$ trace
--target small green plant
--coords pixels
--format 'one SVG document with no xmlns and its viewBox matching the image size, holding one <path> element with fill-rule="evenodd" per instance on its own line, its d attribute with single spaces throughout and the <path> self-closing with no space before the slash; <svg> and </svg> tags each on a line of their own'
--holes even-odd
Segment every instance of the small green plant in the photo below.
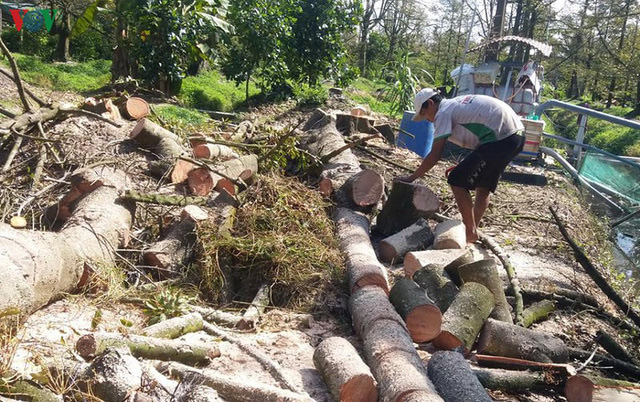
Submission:
<svg viewBox="0 0 640 402">
<path fill-rule="evenodd" d="M 187 311 L 187 306 L 193 299 L 192 297 L 182 294 L 179 290 L 166 289 L 146 301 L 145 300 L 143 312 L 149 319 L 149 324 L 154 324 L 170 318 L 179 316 L 185 314 Z"/>
<path fill-rule="evenodd" d="M 410 53 L 406 52 L 395 60 L 388 63 L 385 67 L 384 74 L 388 83 L 384 90 L 383 95 L 385 99 L 391 103 L 391 111 L 395 113 L 401 113 L 405 110 L 413 108 L 412 104 L 415 94 L 421 85 L 421 81 L 419 77 L 414 74 L 409 64 Z"/>
<path fill-rule="evenodd" d="M 20 321 L 19 316 L 19 312 L 11 310 L 0 312 L 0 390 L 8 387 L 13 382 L 18 379 L 17 375 L 13 374 L 11 368 L 19 342 L 17 335 L 19 328 Z"/>
<path fill-rule="evenodd" d="M 320 85 L 318 86 L 311 86 L 304 84 L 294 88 L 294 95 L 299 104 L 304 105 L 318 105 L 323 104 L 327 101 L 328 97 L 328 92 L 326 88 Z"/>
</svg>

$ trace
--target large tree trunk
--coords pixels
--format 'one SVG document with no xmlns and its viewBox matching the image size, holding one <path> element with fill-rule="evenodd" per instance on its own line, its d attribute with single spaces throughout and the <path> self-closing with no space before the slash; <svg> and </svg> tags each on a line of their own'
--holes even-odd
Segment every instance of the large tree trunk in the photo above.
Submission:
<svg viewBox="0 0 640 402">
<path fill-rule="evenodd" d="M 82 281 L 86 280 L 91 267 L 100 264 L 114 264 L 113 250 L 118 248 L 122 239 L 126 237 L 132 221 L 133 204 L 120 202 L 118 198 L 124 182 L 110 182 L 107 177 L 99 186 L 77 203 L 72 216 L 58 233 L 17 230 L 0 223 L 0 265 L 5 270 L 0 280 L 0 312 L 15 310 L 28 314 L 67 293 L 74 291 Z"/>
<path fill-rule="evenodd" d="M 377 217 L 377 231 L 387 236 L 391 236 L 416 222 L 419 218 L 428 218 L 438 211 L 439 207 L 439 199 L 430 189 L 422 185 L 413 183 L 395 182 L 385 206 Z"/>
<path fill-rule="evenodd" d="M 369 233 L 369 221 L 367 217 L 361 214 L 346 208 L 338 208 L 335 213 L 333 218 L 336 223 L 337 229 L 336 229 L 341 249 L 346 258 L 347 278 L 349 285 L 349 291 L 353 294 L 359 289 L 370 285 L 377 286 L 387 292 L 389 291 L 389 287 L 386 269 L 378 260 L 370 240 Z"/>
<path fill-rule="evenodd" d="M 57 43 L 56 48 L 56 60 L 58 61 L 65 62 L 69 61 L 70 57 L 69 51 L 71 27 L 71 15 L 66 9 L 63 13 L 61 20 L 61 26 L 59 30 Z"/>
<path fill-rule="evenodd" d="M 393 235 L 382 240 L 379 245 L 380 260 L 387 262 L 396 262 L 402 260 L 406 253 L 417 250 L 422 250 L 429 246 L 433 243 L 434 236 L 427 220 L 420 219 L 412 225 Z"/>
<path fill-rule="evenodd" d="M 479 339 L 477 349 L 478 353 L 517 358 L 542 362 L 566 362 L 568 357 L 568 350 L 563 341 L 551 335 L 495 320 L 489 318 L 485 324 Z"/>
<path fill-rule="evenodd" d="M 452 351 L 440 351 L 433 354 L 428 363 L 427 367 L 429 376 L 439 393 L 445 401 L 461 401 L 488 402 L 492 401 L 483 386 L 478 379 L 473 373 L 469 364 L 460 353 Z"/>
<path fill-rule="evenodd" d="M 494 300 L 493 296 L 489 290 L 481 284 L 471 282 L 463 285 L 455 299 L 443 317 L 442 333 L 433 341 L 433 345 L 437 348 L 443 350 L 451 350 L 463 346 L 465 354 L 470 351 L 481 328 L 494 306 Z"/>
<path fill-rule="evenodd" d="M 399 278 L 393 287 L 389 295 L 389 299 L 405 322 L 414 342 L 419 343 L 432 341 L 440 332 L 442 321 L 442 314 L 440 310 L 428 296 L 427 292 L 410 279 Z"/>
<path fill-rule="evenodd" d="M 331 337 L 323 341 L 315 350 L 313 357 L 314 365 L 321 373 L 335 401 L 367 402 L 378 402 L 378 393 L 375 381 L 368 366 L 363 362 L 355 348 L 345 338 Z"/>
<path fill-rule="evenodd" d="M 513 323 L 508 303 L 505 296 L 503 284 L 496 268 L 496 262 L 492 259 L 487 259 L 463 265 L 458 268 L 458 273 L 463 283 L 472 282 L 480 283 L 492 292 L 495 302 L 495 307 L 491 314 L 492 318 L 509 323 Z"/>
</svg>

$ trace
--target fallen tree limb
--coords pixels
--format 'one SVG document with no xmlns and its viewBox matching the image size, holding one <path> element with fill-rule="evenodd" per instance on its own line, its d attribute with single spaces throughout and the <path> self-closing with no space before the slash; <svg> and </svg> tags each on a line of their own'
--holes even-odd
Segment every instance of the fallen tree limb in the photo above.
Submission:
<svg viewBox="0 0 640 402">
<path fill-rule="evenodd" d="M 210 335 L 218 337 L 223 340 L 234 344 L 259 362 L 279 383 L 293 392 L 301 394 L 304 392 L 301 388 L 289 380 L 286 374 L 282 372 L 280 365 L 272 359 L 267 356 L 255 347 L 246 343 L 239 338 L 234 336 L 227 332 L 220 329 L 215 326 L 205 322 L 203 326 L 204 330 Z"/>
<path fill-rule="evenodd" d="M 615 358 L 632 364 L 640 367 L 640 362 L 632 356 L 629 353 L 625 348 L 621 345 L 608 333 L 605 330 L 599 329 L 596 334 L 596 339 L 599 344 L 610 354 Z"/>
<path fill-rule="evenodd" d="M 558 376 L 565 379 L 569 377 L 577 374 L 577 370 L 571 365 L 563 363 L 545 363 L 522 359 L 499 356 L 477 354 L 473 356 L 473 360 L 481 367 L 506 369 L 511 371 L 516 370 L 525 371 L 542 371 L 546 373 L 550 373 L 554 376 Z"/>
<path fill-rule="evenodd" d="M 606 279 L 590 261 L 586 255 L 578 245 L 573 240 L 568 233 L 564 225 L 553 208 L 549 207 L 550 210 L 557 224 L 560 231 L 567 242 L 573 250 L 577 260 L 587 273 L 598 286 L 618 307 L 622 312 L 625 315 L 632 320 L 637 327 L 640 328 L 640 316 L 611 286 Z"/>
<path fill-rule="evenodd" d="M 98 355 L 108 348 L 115 347 L 127 347 L 135 357 L 142 357 L 147 359 L 160 360 L 172 360 L 194 365 L 208 362 L 212 359 L 220 356 L 220 352 L 217 346 L 203 343 L 189 342 L 135 335 L 126 335 L 111 333 L 91 333 L 83 336 L 79 338 L 76 344 L 76 350 L 81 357 L 88 358 Z"/>
<path fill-rule="evenodd" d="M 313 401 L 309 396 L 296 393 L 264 384 L 254 382 L 250 383 L 246 381 L 222 375 L 212 370 L 198 370 L 191 367 L 173 362 L 160 363 L 156 366 L 160 372 L 168 373 L 169 375 L 178 377 L 185 382 L 193 381 L 198 383 L 215 389 L 224 400 L 231 402 L 253 402 L 257 401 L 266 402 L 311 402 Z"/>
<path fill-rule="evenodd" d="M 218 325 L 223 325 L 230 328 L 234 328 L 242 318 L 237 315 L 214 309 L 205 307 L 195 306 L 191 305 L 190 309 L 198 313 L 202 316 L 205 321 L 214 323 Z"/>
<path fill-rule="evenodd" d="M 197 313 L 192 313 L 183 316 L 171 318 L 154 324 L 143 329 L 142 335 L 151 337 L 173 339 L 177 338 L 185 334 L 202 330 L 204 322 L 202 316 Z"/>
<path fill-rule="evenodd" d="M 30 97 L 41 107 L 45 106 L 48 104 L 46 102 L 42 100 L 37 96 L 28 88 L 27 87 L 23 87 L 26 93 Z M 0 68 L 0 73 L 4 75 L 15 83 L 16 81 L 13 75 L 8 71 L 2 68 Z"/>
<path fill-rule="evenodd" d="M 18 93 L 23 106 L 25 112 L 27 113 L 31 112 L 31 106 L 28 101 L 26 97 L 25 92 L 16 61 L 15 60 L 6 46 L 2 39 L 0 37 L 0 49 L 7 59 L 9 61 L 10 67 L 13 73 L 13 80 L 17 87 Z"/>
<path fill-rule="evenodd" d="M 499 390 L 517 393 L 530 390 L 548 390 L 560 387 L 566 382 L 566 379 L 558 378 L 549 375 L 542 371 L 530 372 L 532 371 L 516 371 L 500 369 L 492 369 L 472 368 L 473 373 L 485 388 L 493 390 Z"/>
<path fill-rule="evenodd" d="M 601 308 L 595 297 L 579 292 L 562 288 L 558 288 L 550 292 L 532 289 L 520 289 L 525 302 L 529 303 L 542 300 L 552 300 L 564 305 L 566 304 L 577 303 L 583 304 L 599 310 Z"/>
<path fill-rule="evenodd" d="M 596 353 L 593 357 L 591 352 L 586 351 L 574 348 L 568 348 L 568 357 L 574 359 L 584 361 L 590 358 L 596 363 L 601 363 L 603 367 L 594 366 L 603 370 L 608 367 L 616 372 L 624 374 L 627 376 L 640 380 L 640 367 L 634 365 L 620 360 Z"/>
<path fill-rule="evenodd" d="M 270 286 L 267 284 L 262 284 L 258 290 L 253 300 L 238 323 L 237 328 L 244 330 L 255 329 L 259 319 L 271 302 L 270 293 Z"/>
<path fill-rule="evenodd" d="M 322 375 L 335 401 L 371 402 L 377 402 L 378 396 L 375 380 L 368 366 L 363 362 L 355 348 L 345 338 L 332 337 L 324 340 L 315 350 L 313 357 L 314 365 Z"/>
<path fill-rule="evenodd" d="M 211 194 L 207 197 L 191 196 L 172 194 L 150 193 L 143 193 L 133 190 L 127 190 L 122 194 L 121 198 L 138 202 L 164 205 L 181 206 L 193 205 L 200 206 L 214 207 L 222 205 L 237 205 L 237 200 L 227 193 L 225 192 L 220 193 L 216 192 Z"/>
<path fill-rule="evenodd" d="M 523 326 L 526 328 L 530 327 L 533 323 L 547 319 L 550 314 L 555 310 L 555 302 L 550 300 L 543 300 L 533 304 L 527 308 L 523 312 Z"/>
</svg>

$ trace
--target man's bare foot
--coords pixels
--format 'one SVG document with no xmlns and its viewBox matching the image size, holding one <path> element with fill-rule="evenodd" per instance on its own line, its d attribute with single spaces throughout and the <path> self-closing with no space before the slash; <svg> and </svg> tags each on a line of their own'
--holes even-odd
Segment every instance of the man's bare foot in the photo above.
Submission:
<svg viewBox="0 0 640 402">
<path fill-rule="evenodd" d="M 476 242 L 479 238 L 479 237 L 475 228 L 474 228 L 471 230 L 470 231 L 467 227 L 466 232 L 466 240 L 468 244 L 472 244 Z"/>
</svg>

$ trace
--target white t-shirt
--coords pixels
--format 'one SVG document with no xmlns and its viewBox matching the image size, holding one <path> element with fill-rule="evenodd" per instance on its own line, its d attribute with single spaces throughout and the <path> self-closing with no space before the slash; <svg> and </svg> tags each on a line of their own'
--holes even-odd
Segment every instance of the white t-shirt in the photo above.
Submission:
<svg viewBox="0 0 640 402">
<path fill-rule="evenodd" d="M 521 120 L 511 107 L 499 99 L 484 95 L 466 95 L 448 99 L 442 100 L 434 120 L 434 140 L 444 138 L 462 147 L 475 150 L 479 145 L 501 140 L 519 131 L 525 130 Z"/>
</svg>

